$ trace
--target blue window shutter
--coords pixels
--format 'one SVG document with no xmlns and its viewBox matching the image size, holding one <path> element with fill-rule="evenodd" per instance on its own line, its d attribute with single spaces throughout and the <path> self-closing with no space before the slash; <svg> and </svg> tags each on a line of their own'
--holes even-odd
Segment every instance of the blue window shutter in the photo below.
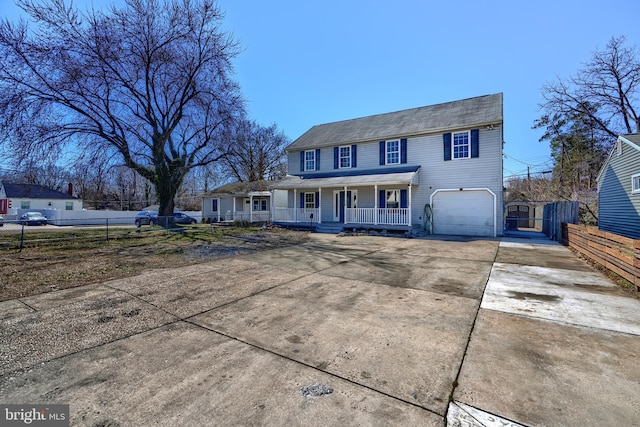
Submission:
<svg viewBox="0 0 640 427">
<path fill-rule="evenodd" d="M 316 209 L 319 208 L 319 192 L 315 192 L 315 207 Z"/>
<path fill-rule="evenodd" d="M 401 164 L 406 164 L 407 162 L 407 139 L 401 139 L 400 144 L 400 150 Z"/>
<path fill-rule="evenodd" d="M 218 199 L 214 198 L 213 200 L 212 198 L 212 210 L 213 212 L 217 212 L 218 210 Z"/>
<path fill-rule="evenodd" d="M 406 208 L 408 207 L 407 202 L 407 191 L 406 189 L 402 189 L 401 191 L 400 189 L 400 207 L 402 208 Z"/>
<path fill-rule="evenodd" d="M 385 208 L 386 200 L 386 191 L 384 190 L 379 190 L 379 207 L 381 208 Z"/>
<path fill-rule="evenodd" d="M 357 147 L 356 145 L 352 145 L 351 148 L 351 167 L 355 168 L 356 166 L 357 168 Z"/>
<path fill-rule="evenodd" d="M 305 153 L 306 152 L 302 151 L 300 153 L 300 170 L 301 172 L 305 170 Z"/>
<path fill-rule="evenodd" d="M 471 157 L 474 158 L 478 158 L 479 156 L 479 129 L 472 129 L 471 132 Z"/>
<path fill-rule="evenodd" d="M 339 167 L 339 149 L 338 147 L 334 147 L 334 169 L 338 169 Z"/>
<path fill-rule="evenodd" d="M 320 149 L 316 149 L 315 152 L 315 160 L 316 170 L 320 170 Z"/>
<path fill-rule="evenodd" d="M 446 161 L 451 160 L 452 144 L 451 133 L 447 133 L 443 134 L 444 156 L 444 160 Z"/>
<path fill-rule="evenodd" d="M 385 153 L 385 141 L 380 141 L 379 144 L 379 155 L 380 155 L 379 159 L 379 163 L 380 165 L 384 165 L 386 164 Z"/>
<path fill-rule="evenodd" d="M 305 206 L 305 194 L 306 193 L 302 192 L 300 194 L 300 208 L 304 208 Z"/>
</svg>

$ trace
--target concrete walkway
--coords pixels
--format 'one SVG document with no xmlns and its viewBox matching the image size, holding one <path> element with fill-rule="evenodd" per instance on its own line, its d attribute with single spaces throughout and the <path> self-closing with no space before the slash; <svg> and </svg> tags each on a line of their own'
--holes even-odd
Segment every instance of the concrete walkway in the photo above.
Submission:
<svg viewBox="0 0 640 427">
<path fill-rule="evenodd" d="M 640 299 L 630 298 L 564 248 L 546 240 L 446 238 L 412 239 L 314 235 L 308 244 L 225 259 L 181 269 L 159 269 L 131 278 L 0 303 L 0 403 L 70 403 L 72 425 L 425 425 L 496 426 L 509 425 L 640 425 L 639 399 Z"/>
</svg>

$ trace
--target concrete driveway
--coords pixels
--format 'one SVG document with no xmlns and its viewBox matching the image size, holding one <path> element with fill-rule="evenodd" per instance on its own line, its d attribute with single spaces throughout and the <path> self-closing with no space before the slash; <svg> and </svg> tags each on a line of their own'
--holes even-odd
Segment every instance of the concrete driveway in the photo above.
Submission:
<svg viewBox="0 0 640 427">
<path fill-rule="evenodd" d="M 224 259 L 180 269 L 159 269 L 131 278 L 0 303 L 0 403 L 70 403 L 72 425 L 411 425 L 440 426 L 444 424 L 473 426 L 522 425 L 639 425 L 640 300 L 629 297 L 563 247 L 541 239 L 406 239 L 356 236 L 313 235 L 308 244 Z"/>
</svg>

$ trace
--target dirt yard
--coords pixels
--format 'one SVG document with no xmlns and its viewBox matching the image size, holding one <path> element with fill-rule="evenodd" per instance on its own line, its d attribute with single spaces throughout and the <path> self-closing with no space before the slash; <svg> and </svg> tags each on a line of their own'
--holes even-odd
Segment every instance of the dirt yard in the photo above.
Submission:
<svg viewBox="0 0 640 427">
<path fill-rule="evenodd" d="M 51 233 L 27 245 L 21 251 L 15 247 L 8 249 L 2 247 L 0 259 L 0 301 L 22 297 L 136 275 L 147 269 L 166 268 L 185 266 L 239 254 L 298 244 L 308 241 L 308 233 L 276 229 L 267 230 L 232 228 L 220 230 L 212 230 L 205 226 L 192 226 L 178 232 L 160 232 L 146 233 L 134 232 L 120 233 L 110 240 L 90 238 L 91 233 L 80 234 L 71 240 L 58 241 Z M 0 237 L 4 244 L 11 238 L 4 235 Z"/>
</svg>

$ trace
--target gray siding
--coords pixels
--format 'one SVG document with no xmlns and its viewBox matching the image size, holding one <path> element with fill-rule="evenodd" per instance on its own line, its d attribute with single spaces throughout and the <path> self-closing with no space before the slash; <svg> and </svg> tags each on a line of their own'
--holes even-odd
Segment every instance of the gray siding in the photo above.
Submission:
<svg viewBox="0 0 640 427">
<path fill-rule="evenodd" d="M 632 194 L 632 184 L 631 179 L 632 175 L 640 173 L 640 152 L 627 144 L 622 143 L 622 155 L 618 155 L 615 149 L 604 166 L 600 176 L 598 198 L 598 226 L 600 230 L 609 232 L 636 239 L 640 239 L 640 194 Z"/>
<path fill-rule="evenodd" d="M 496 198 L 496 212 L 497 234 L 501 236 L 503 221 L 502 141 L 502 127 L 498 125 L 492 129 L 480 128 L 479 143 L 479 158 L 473 158 L 444 160 L 442 133 L 409 138 L 407 144 L 407 165 L 420 165 L 419 176 L 419 184 L 412 186 L 412 224 L 423 226 L 425 208 L 430 202 L 430 197 L 437 189 L 485 188 L 494 193 Z M 357 169 L 377 170 L 392 167 L 379 165 L 379 140 L 357 143 Z M 333 221 L 333 189 L 324 189 L 322 196 L 322 222 Z M 348 187 L 358 190 L 358 207 L 374 207 L 374 187 Z M 320 172 L 334 171 L 333 147 L 321 148 L 320 163 Z M 288 152 L 289 174 L 306 176 L 309 172 L 300 173 L 300 151 Z M 294 192 L 290 191 L 289 206 L 296 206 L 292 201 Z M 388 188 L 380 185 L 379 190 Z M 390 186 L 389 189 L 398 187 L 399 186 Z"/>
<path fill-rule="evenodd" d="M 479 144 L 479 158 L 472 158 L 444 160 L 442 134 L 427 136 L 413 142 L 408 148 L 408 162 L 415 162 L 423 165 L 419 172 L 420 176 L 420 185 L 414 188 L 413 199 L 412 223 L 422 225 L 425 205 L 430 204 L 430 196 L 437 190 L 467 188 L 486 188 L 492 191 L 496 197 L 496 208 L 497 235 L 502 234 L 503 215 L 502 146 L 502 128 L 496 125 L 493 130 L 480 129 Z"/>
</svg>

